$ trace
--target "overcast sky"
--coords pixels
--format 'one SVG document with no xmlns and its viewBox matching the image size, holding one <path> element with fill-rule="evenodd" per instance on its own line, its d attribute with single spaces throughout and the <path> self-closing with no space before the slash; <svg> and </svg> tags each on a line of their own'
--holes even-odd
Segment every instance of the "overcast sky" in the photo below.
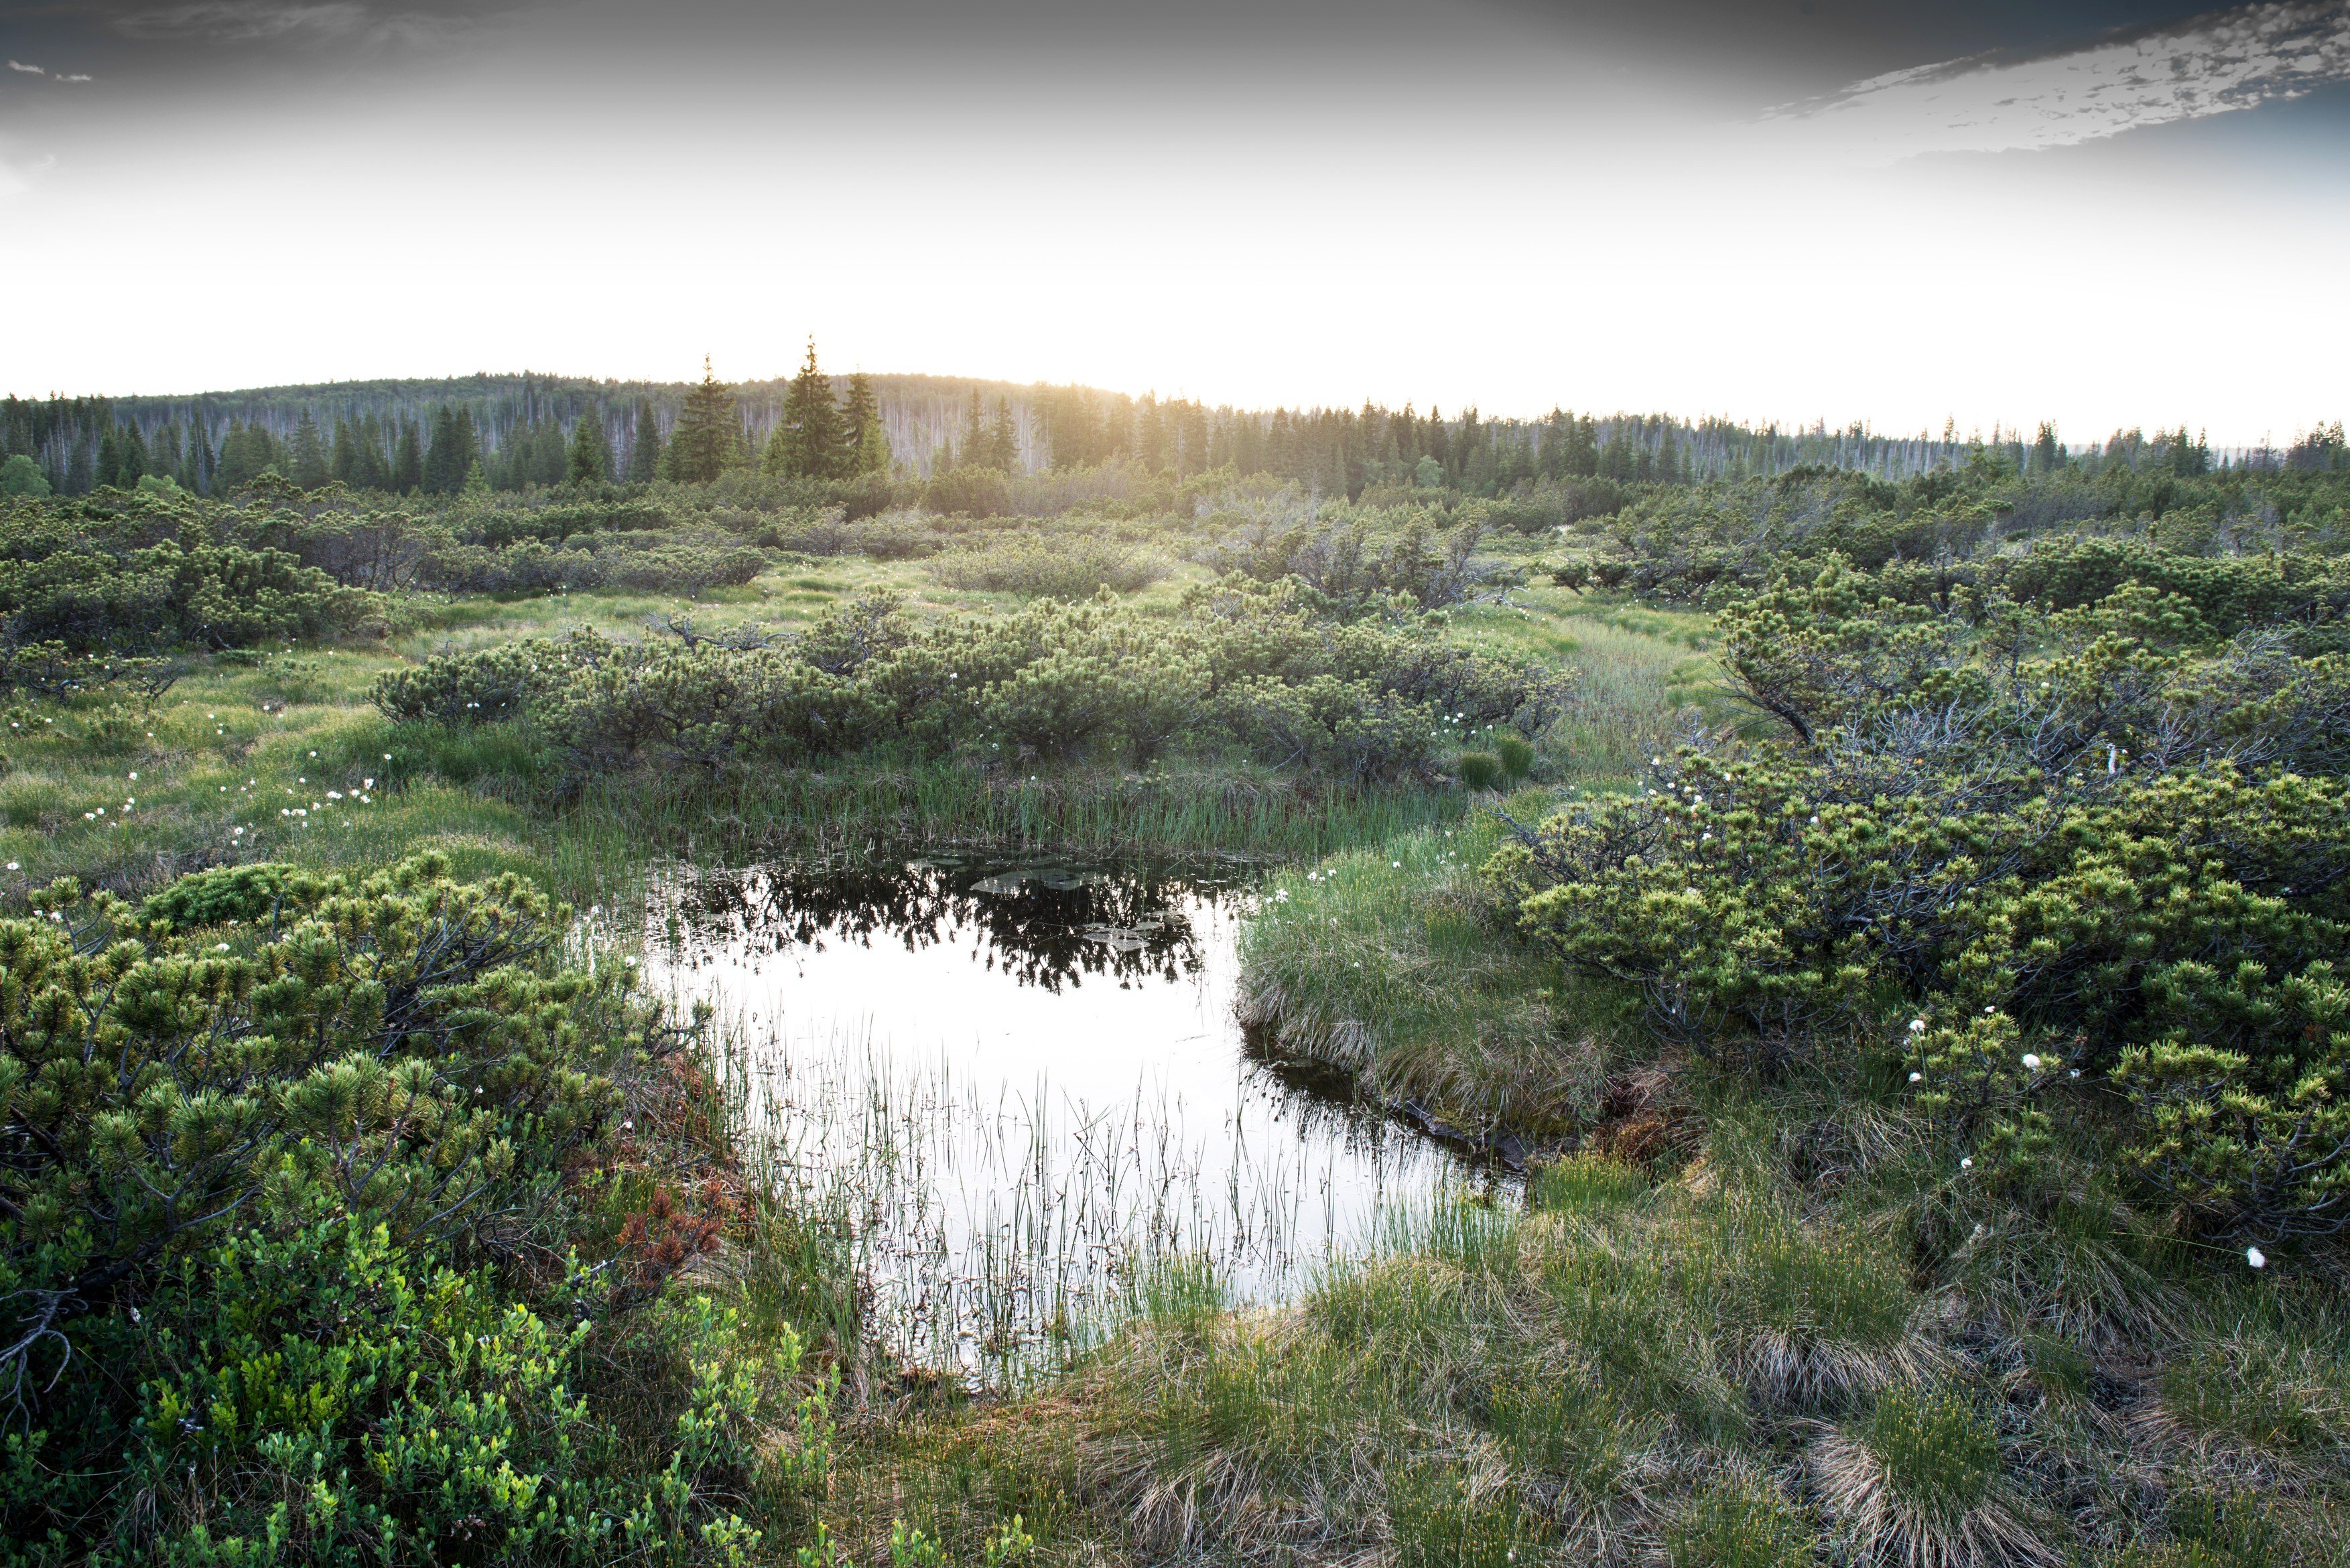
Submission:
<svg viewBox="0 0 2350 1568">
<path fill-rule="evenodd" d="M 453 5 L 440 0 L 0 0 L 0 392 L 150 392 L 481 369 L 683 379 L 710 353 L 723 377 L 784 373 L 811 332 L 831 367 L 1070 381 L 1251 404 L 1414 400 L 1523 415 L 1558 404 L 1911 429 L 2057 421 L 2069 439 L 2181 420 L 2240 444 L 2344 416 L 2350 352 L 2350 0 L 2192 10 L 2134 4 L 1250 0 L 1157 5 L 896 0 L 838 8 L 706 0 Z"/>
</svg>

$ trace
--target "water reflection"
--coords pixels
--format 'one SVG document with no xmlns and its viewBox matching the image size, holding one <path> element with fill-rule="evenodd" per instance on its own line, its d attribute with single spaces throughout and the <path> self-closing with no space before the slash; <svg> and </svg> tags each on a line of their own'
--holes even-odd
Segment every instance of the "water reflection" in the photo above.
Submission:
<svg viewBox="0 0 2350 1568">
<path fill-rule="evenodd" d="M 771 956 L 847 941 L 870 946 L 877 936 L 893 939 L 910 953 L 943 945 L 968 947 L 972 961 L 1054 993 L 1091 975 L 1128 981 L 1149 975 L 1172 983 L 1200 971 L 1197 934 L 1184 905 L 1188 896 L 1231 897 L 1232 889 L 1206 880 L 1062 866 L 994 867 L 936 859 L 836 869 L 789 865 L 703 874 L 681 887 L 678 906 L 700 945 Z"/>
<path fill-rule="evenodd" d="M 1450 1181 L 1484 1179 L 1413 1133 L 1252 1056 L 1234 1017 L 1235 940 L 1248 895 L 1235 881 L 1147 868 L 931 860 L 832 870 L 787 866 L 681 874 L 656 898 L 647 950 L 654 981 L 683 1002 L 709 1000 L 752 1045 L 751 1121 L 775 1171 L 850 1224 L 874 1286 L 875 1328 L 901 1357 L 983 1376 L 1063 1355 L 1130 1305 L 1139 1281 L 1173 1258 L 1206 1258 L 1239 1300 L 1265 1302 L 1291 1295 L 1324 1259 L 1363 1245 L 1386 1207 L 1425 1199 Z"/>
</svg>

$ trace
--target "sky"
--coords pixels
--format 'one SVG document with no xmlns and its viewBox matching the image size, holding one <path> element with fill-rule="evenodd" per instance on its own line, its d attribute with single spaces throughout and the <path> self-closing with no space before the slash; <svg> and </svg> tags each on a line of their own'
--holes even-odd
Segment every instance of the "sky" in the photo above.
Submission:
<svg viewBox="0 0 2350 1568">
<path fill-rule="evenodd" d="M 305 381 L 515 370 L 671 379 L 787 374 L 813 334 L 827 368 L 1083 383 L 1250 406 L 1382 402 L 1523 416 L 1560 406 L 1910 431 L 2056 423 L 2068 440 L 2182 421 L 2239 446 L 2344 417 L 2350 337 L 2350 0 L 2294 0 L 2202 11 L 2114 0 L 878 0 L 863 5 L 388 0 L 0 0 L 0 393 L 163 393 Z"/>
</svg>

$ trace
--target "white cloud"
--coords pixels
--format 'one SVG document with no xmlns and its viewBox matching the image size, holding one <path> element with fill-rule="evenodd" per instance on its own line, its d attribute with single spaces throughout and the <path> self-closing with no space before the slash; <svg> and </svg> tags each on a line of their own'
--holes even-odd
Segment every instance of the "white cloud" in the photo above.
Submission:
<svg viewBox="0 0 2350 1568">
<path fill-rule="evenodd" d="M 37 75 L 46 75 L 44 68 L 36 65 L 25 64 L 11 58 L 6 61 L 8 68 L 15 71 Z"/>
<path fill-rule="evenodd" d="M 53 78 L 62 83 L 81 83 L 92 81 L 95 78 L 86 73 L 76 73 L 72 74 L 62 74 Z"/>
<path fill-rule="evenodd" d="M 303 36 L 330 37 L 347 35 L 367 25 L 367 7 L 351 0 L 325 0 L 321 3 L 276 3 L 273 0 L 194 0 L 191 3 L 130 14 L 116 21 L 117 29 L 134 38 L 202 38 L 217 42 L 245 42 Z"/>
<path fill-rule="evenodd" d="M 427 39 L 463 23 L 412 11 L 384 12 L 356 0 L 189 0 L 185 3 L 130 13 L 114 22 L 115 29 L 135 39 L 192 40 L 225 44 L 284 42 L 326 43 L 347 40 L 371 42 Z"/>
<path fill-rule="evenodd" d="M 2239 6 L 2114 35 L 2083 45 L 2027 57 L 1979 56 L 1906 69 L 1849 85 L 1835 94 L 1772 110 L 1763 119 L 1784 133 L 1829 139 L 1877 162 L 1937 151 L 1995 151 L 2060 147 L 2178 120 L 2203 118 L 2301 96 L 2321 86 L 2350 80 L 2350 0 L 2287 0 Z"/>
</svg>

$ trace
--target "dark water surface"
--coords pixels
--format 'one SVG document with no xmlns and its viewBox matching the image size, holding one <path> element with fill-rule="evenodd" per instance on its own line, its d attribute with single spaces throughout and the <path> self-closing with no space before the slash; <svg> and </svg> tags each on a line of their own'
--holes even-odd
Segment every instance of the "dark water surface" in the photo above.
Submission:
<svg viewBox="0 0 2350 1568">
<path fill-rule="evenodd" d="M 876 1289 L 876 1327 L 910 1358 L 978 1373 L 1048 1359 L 1099 1333 L 1173 1262 L 1206 1260 L 1236 1301 L 1263 1303 L 1293 1295 L 1325 1260 L 1373 1241 L 1382 1214 L 1425 1203 L 1446 1185 L 1483 1179 L 1437 1145 L 1252 1055 L 1234 1014 L 1235 936 L 1250 898 L 1241 881 L 1134 867 L 931 859 L 844 870 L 776 867 L 680 874 L 655 898 L 645 953 L 654 988 L 710 1003 L 754 1046 L 750 1122 L 782 1174 L 851 1220 Z"/>
</svg>

